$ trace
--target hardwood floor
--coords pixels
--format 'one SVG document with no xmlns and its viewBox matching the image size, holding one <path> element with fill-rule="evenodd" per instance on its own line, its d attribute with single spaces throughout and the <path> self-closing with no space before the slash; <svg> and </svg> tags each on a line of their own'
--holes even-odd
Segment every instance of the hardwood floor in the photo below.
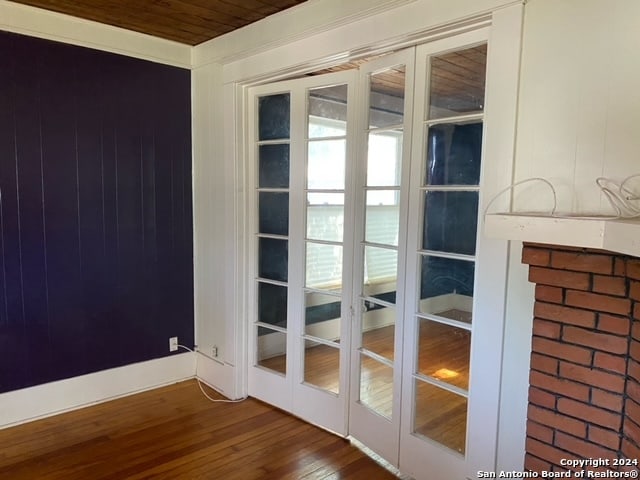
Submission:
<svg viewBox="0 0 640 480">
<path fill-rule="evenodd" d="M 212 403 L 202 396 L 195 381 L 188 381 L 0 431 L 0 478 L 15 480 L 54 479 L 128 480 L 143 479 L 309 479 L 351 479 L 390 479 L 397 478 L 348 441 L 317 428 L 279 410 L 253 399 L 238 403 Z"/>
</svg>

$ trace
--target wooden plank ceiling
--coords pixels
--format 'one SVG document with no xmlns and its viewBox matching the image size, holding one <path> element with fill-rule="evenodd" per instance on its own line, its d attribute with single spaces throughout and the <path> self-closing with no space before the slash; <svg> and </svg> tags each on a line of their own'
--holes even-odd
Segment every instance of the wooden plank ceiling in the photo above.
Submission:
<svg viewBox="0 0 640 480">
<path fill-rule="evenodd" d="M 11 0 L 17 3 L 28 5 L 143 33 L 189 45 L 196 45 L 229 32 L 306 1 L 307 0 Z"/>
<path fill-rule="evenodd" d="M 469 113 L 474 110 L 483 110 L 486 70 L 487 44 L 477 46 L 432 57 L 431 66 L 430 105 L 461 113 Z M 375 92 L 400 98 L 404 98 L 405 69 L 393 67 L 377 73 L 371 78 L 371 89 Z M 379 56 L 356 60 L 312 73 L 315 75 L 358 68 L 363 64 Z"/>
<path fill-rule="evenodd" d="M 127 29 L 190 45 L 196 45 L 262 19 L 268 16 L 302 3 L 307 0 L 11 0 L 15 2 Z M 469 103 L 483 98 L 486 57 L 486 44 L 477 47 L 436 57 L 432 65 L 431 105 L 445 104 L 450 109 L 463 111 L 468 108 Z M 404 71 L 390 70 L 378 73 L 373 89 L 378 92 L 403 98 Z M 314 72 L 314 75 L 340 70 L 356 68 L 374 57 L 359 60 Z"/>
</svg>

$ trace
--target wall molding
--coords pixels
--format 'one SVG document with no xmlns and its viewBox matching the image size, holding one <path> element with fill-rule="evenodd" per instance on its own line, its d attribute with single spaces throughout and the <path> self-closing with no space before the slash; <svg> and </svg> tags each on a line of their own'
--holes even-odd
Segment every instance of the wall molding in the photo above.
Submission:
<svg viewBox="0 0 640 480">
<path fill-rule="evenodd" d="M 0 30 L 91 48 L 169 65 L 191 69 L 191 46 L 112 26 L 103 24 L 4 0 L 0 0 Z"/>
<path fill-rule="evenodd" d="M 416 0 L 377 12 L 369 12 L 349 22 L 303 35 L 298 38 L 270 45 L 268 49 L 259 49 L 265 38 L 274 35 L 268 28 L 267 22 L 257 22 L 254 26 L 257 30 L 250 33 L 246 26 L 247 38 L 253 37 L 251 45 L 246 39 L 246 48 L 235 55 L 222 58 L 218 60 L 224 67 L 224 83 L 234 82 L 248 84 L 285 78 L 343 63 L 352 59 L 372 56 L 449 36 L 488 25 L 493 12 L 511 5 L 521 4 L 522 0 L 478 0 L 473 3 L 463 0 L 452 0 L 446 3 L 435 0 Z M 207 63 L 206 43 L 195 47 L 193 53 L 193 64 L 195 69 Z M 305 18 L 291 16 L 291 23 L 302 22 Z M 262 36 L 257 35 L 259 27 Z M 286 38 L 286 32 L 280 35 Z"/>
<path fill-rule="evenodd" d="M 259 21 L 194 47 L 194 68 L 216 62 L 225 63 L 256 54 L 320 33 L 330 31 L 339 27 L 419 0 L 352 0 L 348 2 L 341 0 L 312 0 L 275 14 Z"/>
<path fill-rule="evenodd" d="M 196 359 L 194 353 L 184 353 L 170 356 L 58 381 L 0 394 L 0 429 L 101 403 L 125 396 L 193 378 L 196 372 Z"/>
</svg>

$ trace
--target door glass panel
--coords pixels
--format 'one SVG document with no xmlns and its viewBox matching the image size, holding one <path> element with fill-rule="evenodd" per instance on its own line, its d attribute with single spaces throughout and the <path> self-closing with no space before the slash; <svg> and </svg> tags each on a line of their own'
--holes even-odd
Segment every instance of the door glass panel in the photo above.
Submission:
<svg viewBox="0 0 640 480">
<path fill-rule="evenodd" d="M 377 413 L 387 418 L 391 418 L 392 414 L 393 390 L 393 369 L 387 365 L 361 353 L 360 358 L 361 363 L 360 378 L 360 402 Z"/>
<path fill-rule="evenodd" d="M 259 238 L 259 250 L 258 254 L 259 260 L 259 277 L 269 279 L 286 282 L 288 277 L 288 241 L 284 240 L 269 238 Z"/>
<path fill-rule="evenodd" d="M 430 63 L 429 112 L 428 118 L 435 119 L 470 113 L 480 113 L 484 110 L 487 45 L 483 44 L 477 46 L 432 57 Z"/>
<path fill-rule="evenodd" d="M 290 134 L 290 93 L 279 94 L 264 96 L 260 97 L 258 103 L 258 136 L 260 141 L 268 140 L 285 139 L 289 138 Z"/>
<path fill-rule="evenodd" d="M 344 194 L 340 193 L 309 193 L 307 197 L 307 239 L 341 242 L 343 238 L 344 220 Z"/>
<path fill-rule="evenodd" d="M 306 339 L 304 342 L 304 382 L 313 385 L 337 394 L 339 393 L 339 363 L 340 351 L 338 347 L 333 347 Z"/>
<path fill-rule="evenodd" d="M 366 197 L 367 205 L 372 206 L 394 206 L 398 204 L 400 192 L 399 188 L 395 188 L 383 189 L 376 188 L 375 190 L 368 190 L 366 193 Z"/>
<path fill-rule="evenodd" d="M 345 183 L 345 156 L 346 140 L 342 139 L 338 140 L 318 140 L 309 142 L 308 153 L 307 189 L 336 189 L 340 190 L 344 189 Z"/>
<path fill-rule="evenodd" d="M 394 337 L 396 318 L 395 308 L 384 306 L 371 301 L 364 301 L 362 307 L 363 307 L 362 326 L 362 348 L 368 350 L 384 357 L 390 360 L 394 360 Z"/>
<path fill-rule="evenodd" d="M 363 288 L 363 294 L 366 296 L 374 296 L 384 293 L 397 291 L 397 250 L 389 248 L 383 248 L 368 246 L 364 246 L 365 274 Z"/>
<path fill-rule="evenodd" d="M 287 287 L 263 282 L 258 282 L 258 321 L 262 323 L 268 324 L 285 328 L 287 327 Z"/>
<path fill-rule="evenodd" d="M 421 287 L 419 309 L 419 313 L 435 314 L 447 318 L 471 322 L 471 316 L 473 300 L 475 262 L 430 256 L 422 256 L 420 282 Z"/>
<path fill-rule="evenodd" d="M 287 343 L 287 333 L 281 330 L 287 329 L 288 301 L 288 254 L 289 242 L 287 238 L 289 231 L 289 188 L 290 147 L 288 141 L 290 134 L 290 94 L 285 93 L 259 97 L 258 102 L 258 142 L 279 140 L 281 143 L 258 144 L 256 165 L 258 194 L 257 209 L 258 213 L 257 238 L 257 313 L 255 321 L 261 324 L 256 326 L 256 365 L 282 375 L 286 375 Z M 284 283 L 285 285 L 270 283 L 262 280 L 270 280 Z M 275 235 L 286 238 L 271 238 L 263 235 Z M 264 191 L 264 189 L 280 189 L 281 191 Z"/>
<path fill-rule="evenodd" d="M 259 188 L 287 188 L 289 185 L 289 162 L 290 148 L 288 143 L 284 144 L 268 144 L 259 146 L 259 166 L 258 164 L 259 175 L 258 184 Z"/>
<path fill-rule="evenodd" d="M 369 119 L 369 124 L 371 128 L 380 128 L 403 124 L 404 110 L 405 65 L 401 65 L 370 75 Z"/>
<path fill-rule="evenodd" d="M 362 295 L 366 298 L 365 302 L 370 302 L 374 299 L 392 304 L 396 304 L 396 281 L 391 282 L 384 282 L 367 284 L 363 285 L 363 291 Z M 363 311 L 366 311 L 366 307 Z M 374 301 L 373 303 L 378 303 Z"/>
<path fill-rule="evenodd" d="M 419 324 L 418 359 L 418 372 L 463 389 L 467 390 L 469 385 L 469 368 L 471 335 L 470 331 L 430 320 L 420 319 Z"/>
<path fill-rule="evenodd" d="M 379 196 L 396 200 L 399 195 L 399 191 L 369 191 L 367 194 L 367 201 L 365 225 L 365 238 L 366 242 L 397 246 L 399 233 L 399 205 L 397 201 L 391 202 L 384 204 L 374 204 L 375 199 L 371 197 Z"/>
<path fill-rule="evenodd" d="M 306 247 L 306 287 L 313 288 L 339 290 L 342 286 L 342 246 L 307 242 Z"/>
<path fill-rule="evenodd" d="M 391 419 L 393 407 L 394 378 L 395 332 L 397 318 L 396 295 L 398 284 L 398 248 L 400 232 L 400 208 L 402 175 L 406 69 L 405 65 L 395 65 L 368 75 L 369 101 L 366 164 L 361 210 L 358 215 L 364 218 L 364 227 L 359 233 L 362 247 L 359 277 L 362 281 L 357 323 L 360 328 L 360 336 L 354 339 L 359 352 L 359 402 L 370 410 L 387 419 Z"/>
<path fill-rule="evenodd" d="M 457 452 L 464 453 L 466 440 L 467 402 L 467 398 L 415 378 L 414 432 L 434 440 Z"/>
<path fill-rule="evenodd" d="M 288 235 L 289 219 L 289 194 L 282 192 L 259 192 L 259 232 L 265 234 Z"/>
<path fill-rule="evenodd" d="M 467 391 L 469 387 L 471 333 L 463 324 L 471 325 L 474 289 L 475 263 L 482 147 L 486 54 L 485 44 L 428 57 L 428 105 L 423 119 L 440 121 L 425 123 L 422 132 L 426 153 L 422 166 L 424 174 L 419 194 L 421 211 L 418 215 L 422 228 L 418 252 L 419 297 L 414 325 L 418 334 L 414 360 L 413 429 L 415 433 L 431 439 L 464 455 L 467 423 Z"/>
<path fill-rule="evenodd" d="M 335 394 L 339 394 L 340 368 L 341 300 L 343 249 L 344 216 L 346 159 L 347 84 L 308 90 L 307 98 L 308 129 L 306 175 L 305 240 L 305 288 L 330 291 L 331 295 L 303 289 L 305 308 L 303 336 L 299 340 L 304 347 L 303 362 L 303 382 Z M 327 340 L 335 343 L 326 344 Z"/>
<path fill-rule="evenodd" d="M 459 124 L 453 123 L 434 125 L 429 128 L 427 138 L 426 185 L 478 185 L 480 176 L 483 124 L 477 121 L 476 123 Z"/>
<path fill-rule="evenodd" d="M 274 371 L 284 375 L 286 374 L 286 334 L 281 332 L 262 327 L 257 327 L 257 365 Z"/>
<path fill-rule="evenodd" d="M 395 129 L 386 131 L 374 131 L 369 133 L 368 140 L 367 167 L 367 186 L 380 186 L 384 187 L 391 186 L 399 186 L 401 178 L 402 146 L 402 129 Z M 394 196 L 386 202 L 395 200 Z"/>
<path fill-rule="evenodd" d="M 347 106 L 347 97 L 348 89 L 347 85 L 338 85 L 335 86 L 319 88 L 310 90 L 308 97 L 308 110 L 309 114 L 308 131 L 309 138 L 316 138 L 338 136 L 346 136 Z"/>
<path fill-rule="evenodd" d="M 464 191 L 428 191 L 425 195 L 423 249 L 428 250 L 469 255 L 475 255 L 476 241 L 479 193 Z"/>
<path fill-rule="evenodd" d="M 340 342 L 341 320 L 341 296 L 323 294 L 318 292 L 313 292 L 307 291 L 305 294 L 305 334 L 331 341 Z"/>
</svg>

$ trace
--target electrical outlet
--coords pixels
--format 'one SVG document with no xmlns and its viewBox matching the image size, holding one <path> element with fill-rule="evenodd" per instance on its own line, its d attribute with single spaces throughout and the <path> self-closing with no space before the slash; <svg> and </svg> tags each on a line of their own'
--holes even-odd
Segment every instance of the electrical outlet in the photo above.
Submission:
<svg viewBox="0 0 640 480">
<path fill-rule="evenodd" d="M 212 356 L 215 358 L 219 357 L 218 356 L 218 348 L 217 346 L 213 346 L 212 349 Z"/>
<path fill-rule="evenodd" d="M 169 340 L 169 351 L 172 352 L 178 350 L 178 337 L 170 337 Z"/>
</svg>

